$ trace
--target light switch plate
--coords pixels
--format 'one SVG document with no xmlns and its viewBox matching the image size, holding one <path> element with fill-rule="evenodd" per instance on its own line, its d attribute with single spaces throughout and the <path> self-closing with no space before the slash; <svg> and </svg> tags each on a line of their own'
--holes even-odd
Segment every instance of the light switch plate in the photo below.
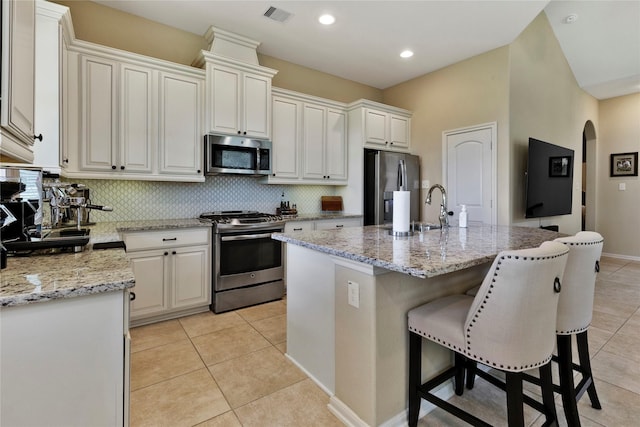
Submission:
<svg viewBox="0 0 640 427">
<path fill-rule="evenodd" d="M 626 189 L 626 183 L 619 183 L 618 186 L 619 191 L 625 191 Z"/>
<path fill-rule="evenodd" d="M 356 308 L 359 308 L 359 284 L 355 282 L 351 281 L 348 281 L 348 304 Z"/>
</svg>

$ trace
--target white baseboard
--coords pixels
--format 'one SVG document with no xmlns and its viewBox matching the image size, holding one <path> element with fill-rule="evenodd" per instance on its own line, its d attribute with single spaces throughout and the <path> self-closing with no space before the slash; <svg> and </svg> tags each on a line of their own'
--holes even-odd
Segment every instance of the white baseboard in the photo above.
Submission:
<svg viewBox="0 0 640 427">
<path fill-rule="evenodd" d="M 606 253 L 603 252 L 601 255 L 607 257 L 632 261 L 640 261 L 640 257 L 631 256 L 618 254 Z"/>
<path fill-rule="evenodd" d="M 285 357 L 291 361 L 294 365 L 304 372 L 307 377 L 308 377 L 329 396 L 334 396 L 334 391 L 329 389 L 326 385 L 321 382 L 294 359 L 287 353 L 285 353 Z"/>
<path fill-rule="evenodd" d="M 346 426 L 351 427 L 371 427 L 361 419 L 345 404 L 334 395 L 330 399 L 328 406 L 329 410 Z M 379 427 L 407 427 L 407 411 L 406 409 L 379 425 Z M 443 400 L 447 400 L 454 395 L 453 380 L 448 380 L 433 393 Z M 436 408 L 436 406 L 422 399 L 419 414 L 420 419 Z"/>
</svg>

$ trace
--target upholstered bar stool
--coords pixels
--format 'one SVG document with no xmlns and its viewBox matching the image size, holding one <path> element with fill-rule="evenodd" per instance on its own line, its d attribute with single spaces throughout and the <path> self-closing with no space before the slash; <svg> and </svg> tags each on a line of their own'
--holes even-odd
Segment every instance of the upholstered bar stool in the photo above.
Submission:
<svg viewBox="0 0 640 427">
<path fill-rule="evenodd" d="M 431 390 L 455 376 L 455 392 L 462 395 L 466 360 L 477 362 L 505 372 L 507 385 L 489 380 L 494 384 L 506 389 L 508 421 L 510 426 L 524 426 L 524 401 L 544 413 L 549 426 L 557 423 L 550 366 L 551 355 L 554 350 L 557 307 L 563 273 L 569 249 L 559 242 L 545 242 L 538 248 L 501 252 L 494 261 L 475 297 L 467 295 L 454 295 L 441 298 L 413 309 L 408 313 L 409 341 L 409 401 L 408 418 L 409 426 L 417 426 L 421 397 L 473 425 L 488 426 L 486 422 L 432 394 Z M 421 385 L 421 351 L 422 337 L 455 351 L 455 366 Z M 542 381 L 543 405 L 523 395 L 522 382 L 523 371 L 539 367 Z"/>
<path fill-rule="evenodd" d="M 560 380 L 559 390 L 562 396 L 564 411 L 569 426 L 580 426 L 577 407 L 577 402 L 587 390 L 593 408 L 601 409 L 591 371 L 587 334 L 592 318 L 596 276 L 599 269 L 599 262 L 603 246 L 603 238 L 598 232 L 582 231 L 571 237 L 559 238 L 555 240 L 568 246 L 570 251 L 562 283 L 563 287 L 559 298 L 556 330 L 557 338 L 557 358 Z M 572 335 L 576 336 L 579 364 L 573 364 L 572 359 Z M 574 370 L 578 371 L 582 377 L 577 386 L 574 387 Z"/>
<path fill-rule="evenodd" d="M 557 339 L 557 356 L 552 357 L 558 364 L 560 386 L 554 385 L 554 390 L 561 394 L 567 423 L 569 427 L 581 426 L 576 403 L 586 391 L 591 399 L 592 408 L 601 409 L 591 371 L 587 332 L 592 319 L 596 275 L 599 270 L 599 261 L 603 246 L 603 238 L 598 232 L 582 231 L 573 236 L 555 239 L 568 246 L 570 250 L 562 282 L 562 291 L 559 298 L 556 329 Z M 472 388 L 476 372 L 473 364 L 468 364 L 467 388 Z M 572 362 L 572 335 L 576 336 L 579 364 Z M 540 385 L 539 379 L 525 374 L 524 380 Z M 576 387 L 574 384 L 574 370 L 581 374 L 581 379 Z M 476 295 L 478 287 L 467 292 L 468 295 Z"/>
</svg>

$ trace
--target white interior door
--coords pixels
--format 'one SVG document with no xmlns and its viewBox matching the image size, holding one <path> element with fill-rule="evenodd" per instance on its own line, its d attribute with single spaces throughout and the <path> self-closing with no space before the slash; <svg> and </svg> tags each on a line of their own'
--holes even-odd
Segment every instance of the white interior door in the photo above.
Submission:
<svg viewBox="0 0 640 427">
<path fill-rule="evenodd" d="M 496 123 L 443 132 L 443 152 L 445 153 L 444 170 L 448 200 L 448 210 L 455 212 L 451 223 L 457 225 L 461 205 L 467 205 L 468 222 L 481 222 L 487 224 L 496 224 L 495 202 L 496 184 L 494 143 L 496 139 Z"/>
</svg>

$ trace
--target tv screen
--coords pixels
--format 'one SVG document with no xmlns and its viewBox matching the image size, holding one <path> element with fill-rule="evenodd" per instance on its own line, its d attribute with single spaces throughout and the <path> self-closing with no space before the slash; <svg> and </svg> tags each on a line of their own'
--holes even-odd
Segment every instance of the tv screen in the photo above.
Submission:
<svg viewBox="0 0 640 427">
<path fill-rule="evenodd" d="M 572 209 L 572 191 L 573 181 L 574 151 L 566 148 L 532 138 L 529 138 L 527 172 L 526 205 L 525 218 L 535 218 L 570 214 Z"/>
</svg>

